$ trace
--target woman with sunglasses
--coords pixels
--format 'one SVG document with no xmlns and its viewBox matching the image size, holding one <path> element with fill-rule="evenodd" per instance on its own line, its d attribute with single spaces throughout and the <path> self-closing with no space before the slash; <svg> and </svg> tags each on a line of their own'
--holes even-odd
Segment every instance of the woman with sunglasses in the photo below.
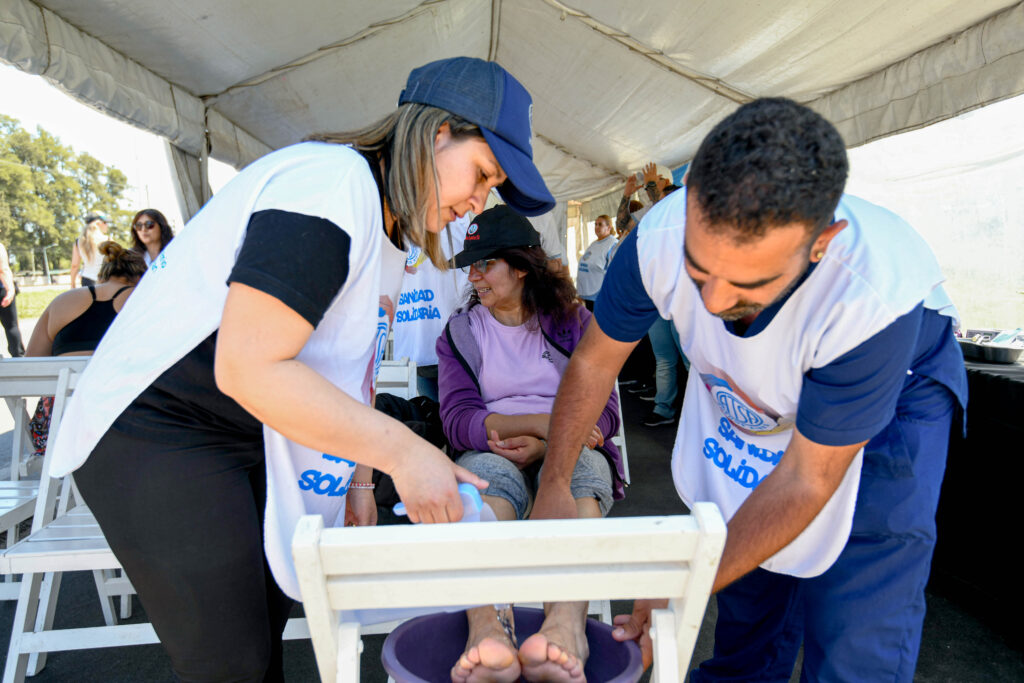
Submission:
<svg viewBox="0 0 1024 683">
<path fill-rule="evenodd" d="M 443 265 L 438 234 L 453 217 L 481 210 L 492 187 L 523 213 L 544 213 L 554 203 L 532 161 L 529 93 L 497 64 L 465 57 L 430 63 L 411 72 L 396 110 L 363 130 L 325 135 L 275 151 L 250 165 L 218 192 L 162 253 L 104 339 L 77 386 L 54 445 L 52 475 L 74 472 L 78 487 L 135 587 L 180 680 L 281 681 L 281 636 L 298 588 L 289 544 L 302 514 L 322 514 L 327 524 L 374 523 L 371 467 L 390 474 L 413 522 L 448 522 L 462 517 L 457 482 L 487 485 L 400 423 L 371 408 L 374 380 L 409 248 L 413 244 Z"/>
<path fill-rule="evenodd" d="M 165 216 L 159 211 L 155 209 L 143 209 L 136 214 L 132 221 L 132 250 L 140 254 L 143 258 L 146 266 L 150 266 L 160 253 L 174 237 L 173 233 Z"/>
<path fill-rule="evenodd" d="M 482 496 L 500 520 L 524 519 L 529 511 L 546 450 L 550 413 L 562 374 L 591 317 L 577 296 L 574 286 L 562 269 L 551 271 L 538 233 L 527 220 L 502 204 L 479 215 L 468 228 L 463 251 L 455 256 L 455 266 L 466 269 L 472 289 L 468 307 L 453 314 L 437 343 L 440 410 L 445 433 L 453 447 L 462 452 L 457 463 L 490 483 Z M 528 680 L 581 680 L 587 649 L 585 634 L 586 603 L 556 603 L 546 605 L 546 619 L 539 632 L 516 647 L 511 610 L 485 606 L 467 610 L 469 634 L 465 652 L 452 668 L 452 679 L 460 683 L 479 680 L 512 681 L 523 675 Z M 617 397 L 613 392 L 582 450 L 571 483 L 579 518 L 606 516 L 613 500 L 624 497 L 621 455 L 610 439 L 619 429 Z"/>
</svg>

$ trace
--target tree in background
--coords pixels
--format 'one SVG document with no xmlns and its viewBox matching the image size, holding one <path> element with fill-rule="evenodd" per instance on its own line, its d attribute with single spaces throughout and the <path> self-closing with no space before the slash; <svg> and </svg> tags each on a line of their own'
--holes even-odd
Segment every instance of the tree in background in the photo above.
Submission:
<svg viewBox="0 0 1024 683">
<path fill-rule="evenodd" d="M 57 245 L 46 252 L 53 269 L 69 267 L 73 243 L 83 228 L 82 218 L 91 211 L 104 213 L 111 217 L 110 238 L 129 244 L 129 223 L 133 212 L 120 206 L 127 184 L 127 176 L 114 166 L 107 166 L 87 153 L 78 153 L 41 127 L 32 135 L 21 127 L 18 120 L 0 114 L 0 239 L 17 261 L 17 270 L 42 269 L 42 248 Z"/>
</svg>

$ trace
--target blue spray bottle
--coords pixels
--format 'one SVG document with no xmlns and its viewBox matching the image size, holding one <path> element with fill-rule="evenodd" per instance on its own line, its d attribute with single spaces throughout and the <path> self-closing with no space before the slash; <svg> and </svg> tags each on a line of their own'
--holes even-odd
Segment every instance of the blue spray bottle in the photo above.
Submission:
<svg viewBox="0 0 1024 683">
<path fill-rule="evenodd" d="M 497 521 L 494 513 L 490 506 L 484 503 L 478 490 L 474 485 L 467 483 L 460 483 L 458 489 L 464 510 L 463 516 L 460 522 Z M 393 507 L 393 512 L 397 515 L 404 517 L 407 513 L 404 503 L 400 502 Z"/>
</svg>

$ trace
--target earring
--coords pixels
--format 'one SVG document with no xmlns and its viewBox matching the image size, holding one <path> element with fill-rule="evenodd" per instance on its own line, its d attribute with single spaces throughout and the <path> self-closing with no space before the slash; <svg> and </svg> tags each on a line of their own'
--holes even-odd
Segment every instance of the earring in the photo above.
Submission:
<svg viewBox="0 0 1024 683">
<path fill-rule="evenodd" d="M 815 253 L 815 258 L 820 261 L 820 260 L 824 258 L 825 252 L 823 251 L 819 251 Z"/>
</svg>

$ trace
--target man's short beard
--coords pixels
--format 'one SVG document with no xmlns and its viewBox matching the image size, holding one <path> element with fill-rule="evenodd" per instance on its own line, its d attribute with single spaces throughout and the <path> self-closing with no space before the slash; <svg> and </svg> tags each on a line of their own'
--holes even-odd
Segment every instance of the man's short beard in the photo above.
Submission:
<svg viewBox="0 0 1024 683">
<path fill-rule="evenodd" d="M 714 315 L 725 321 L 734 321 L 758 314 L 763 310 L 774 305 L 788 296 L 795 287 L 801 280 L 809 267 L 809 261 L 805 260 L 805 266 L 798 275 L 794 277 L 773 301 L 768 304 L 758 304 L 742 300 L 732 307 Z"/>
</svg>

